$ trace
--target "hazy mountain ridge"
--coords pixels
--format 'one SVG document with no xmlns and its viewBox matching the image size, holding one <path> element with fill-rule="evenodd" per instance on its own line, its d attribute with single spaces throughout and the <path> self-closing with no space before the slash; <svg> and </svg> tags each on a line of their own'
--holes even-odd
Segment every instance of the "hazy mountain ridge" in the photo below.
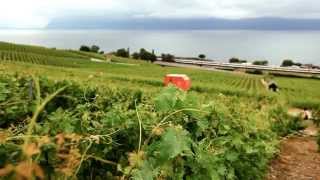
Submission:
<svg viewBox="0 0 320 180">
<path fill-rule="evenodd" d="M 97 17 L 74 17 L 72 18 L 58 18 L 51 21 L 46 28 L 51 29 L 93 29 L 132 29 L 155 30 L 203 30 L 226 30 L 231 29 L 242 30 L 320 30 L 320 19 L 300 19 L 278 18 L 258 18 L 236 19 L 205 18 L 119 18 Z"/>
</svg>

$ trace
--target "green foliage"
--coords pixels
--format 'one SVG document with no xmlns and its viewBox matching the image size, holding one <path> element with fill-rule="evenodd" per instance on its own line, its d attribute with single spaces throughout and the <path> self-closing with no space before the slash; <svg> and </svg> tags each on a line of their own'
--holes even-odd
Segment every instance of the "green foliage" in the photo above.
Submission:
<svg viewBox="0 0 320 180">
<path fill-rule="evenodd" d="M 239 119 L 238 113 L 232 114 L 227 107 L 221 107 L 222 104 L 213 104 L 200 111 L 205 114 L 188 114 L 188 111 L 196 110 L 195 106 L 191 109 L 186 110 L 181 114 L 172 117 L 171 123 L 159 139 L 151 143 L 147 151 L 148 157 L 144 160 L 148 167 L 152 167 L 157 170 L 158 176 L 153 172 L 152 178 L 161 177 L 168 178 L 177 175 L 181 178 L 194 179 L 255 179 L 263 179 L 264 172 L 268 161 L 276 151 L 276 135 L 272 131 L 264 130 L 257 131 L 255 124 L 247 124 L 245 119 Z M 185 102 L 184 98 L 176 98 L 177 96 L 184 97 L 185 93 L 174 90 L 173 86 L 164 90 L 156 100 L 156 105 L 162 107 L 157 110 L 168 110 L 171 106 L 173 112 L 176 104 L 180 104 L 182 107 L 189 106 L 184 104 Z M 143 166 L 140 170 L 136 171 L 139 175 L 145 170 Z M 179 117 L 186 115 L 188 116 L 181 122 Z"/>
<path fill-rule="evenodd" d="M 98 53 L 99 53 L 100 47 L 96 45 L 93 45 L 90 47 L 86 45 L 82 45 L 79 49 L 79 51 L 87 52 Z"/>
<path fill-rule="evenodd" d="M 153 143 L 148 148 L 148 153 L 150 153 L 150 156 L 157 159 L 157 164 L 162 165 L 160 164 L 165 164 L 169 161 L 179 156 L 185 156 L 185 154 L 190 154 L 191 150 L 191 142 L 192 142 L 189 136 L 188 137 L 188 132 L 181 127 L 177 126 L 179 127 L 168 127 L 166 130 L 161 136 L 160 140 Z"/>
<path fill-rule="evenodd" d="M 77 123 L 80 124 L 80 121 L 69 112 L 65 112 L 61 109 L 57 109 L 57 110 L 49 115 L 47 121 L 44 122 L 43 126 L 44 127 L 39 130 L 41 134 L 46 134 L 55 135 L 61 133 L 68 133 L 68 134 L 77 132 L 76 131 Z"/>
<path fill-rule="evenodd" d="M 0 83 L 0 101 L 3 101 L 7 99 L 8 95 L 10 92 L 11 91 L 7 90 L 7 84 L 3 83 Z"/>
<path fill-rule="evenodd" d="M 127 50 L 123 48 L 124 49 L 118 49 L 115 54 L 115 55 L 119 57 L 123 57 L 128 58 L 130 55 L 128 50 L 127 52 Z"/>
<path fill-rule="evenodd" d="M 161 111 L 166 112 L 177 109 L 181 108 L 183 107 L 180 107 L 182 101 L 181 100 L 183 97 L 180 96 L 185 96 L 185 94 L 179 92 L 174 86 L 169 86 L 171 87 L 167 88 L 156 98 L 155 102 L 157 111 Z"/>
<path fill-rule="evenodd" d="M 148 51 L 142 48 L 141 50 L 140 48 L 140 53 L 139 53 L 140 55 L 140 59 L 143 60 L 149 61 L 153 62 L 157 60 L 157 58 L 155 54 Z"/>
<path fill-rule="evenodd" d="M 285 60 L 283 61 L 281 66 L 284 67 L 289 67 L 294 65 L 294 62 L 291 60 Z"/>
<path fill-rule="evenodd" d="M 167 62 L 175 62 L 175 57 L 173 55 L 169 54 L 162 54 L 161 56 L 161 60 Z"/>
<path fill-rule="evenodd" d="M 83 45 L 82 45 L 79 50 L 81 51 L 90 52 L 91 50 L 89 46 Z"/>
<path fill-rule="evenodd" d="M 229 63 L 245 63 L 248 61 L 244 60 L 241 60 L 237 58 L 231 58 L 229 61 Z"/>
<path fill-rule="evenodd" d="M 282 65 L 280 66 L 285 67 L 289 67 L 294 65 L 299 66 L 303 65 L 300 63 L 296 63 L 291 60 L 286 59 L 288 60 L 283 60 Z"/>
<path fill-rule="evenodd" d="M 90 49 L 90 51 L 95 53 L 99 53 L 100 47 L 96 45 L 92 45 Z"/>
<path fill-rule="evenodd" d="M 198 106 L 197 101 L 196 102 L 197 97 L 191 95 L 179 90 L 174 86 L 170 86 L 166 88 L 160 93 L 160 95 L 155 98 L 155 109 L 159 112 L 171 112 L 182 111 L 186 112 L 191 113 L 195 113 L 191 111 L 188 112 L 189 109 L 191 109 Z"/>
<path fill-rule="evenodd" d="M 102 54 L 105 52 L 101 51 L 98 55 L 97 53 L 89 52 L 82 51 L 68 50 L 71 52 L 75 54 L 78 54 L 84 57 L 91 58 L 101 59 L 101 60 L 105 59 L 105 56 Z"/>
<path fill-rule="evenodd" d="M 263 61 L 255 61 L 254 60 L 253 65 L 258 65 L 267 66 L 269 62 L 265 60 L 261 60 Z"/>
<path fill-rule="evenodd" d="M 199 54 L 198 58 L 199 57 L 201 59 L 205 59 L 206 57 L 206 55 L 204 54 Z"/>
<path fill-rule="evenodd" d="M 170 179 L 262 179 L 268 163 L 276 151 L 277 139 L 277 134 L 267 128 L 259 129 L 254 118 L 238 109 L 242 106 L 240 101 L 235 99 L 229 100 L 222 96 L 214 101 L 201 105 L 196 95 L 184 92 L 172 86 L 166 88 L 155 98 L 140 91 L 132 91 L 125 89 L 101 89 L 86 87 L 70 81 L 63 81 L 53 82 L 45 78 L 40 78 L 40 96 L 42 100 L 62 87 L 68 87 L 52 99 L 40 113 L 33 131 L 33 137 L 28 140 L 31 149 L 27 151 L 23 149 L 24 139 L 18 138 L 24 136 L 27 132 L 24 127 L 34 112 L 37 99 L 24 96 L 29 93 L 29 82 L 34 79 L 8 76 L 1 76 L 0 83 L 1 104 L 11 99 L 30 103 L 34 108 L 28 108 L 23 112 L 19 107 L 8 112 L 14 105 L 4 103 L 2 116 L 6 122 L 1 124 L 0 139 L 1 147 L 0 154 L 16 154 L 16 156 L 1 156 L 0 161 L 1 168 L 7 165 L 18 166 L 23 162 L 23 154 L 30 153 L 37 155 L 31 158 L 33 162 L 39 165 L 48 178 L 59 178 L 76 176 L 80 179 L 95 178 L 115 178 L 121 176 L 125 179 L 155 179 L 159 178 Z M 36 83 L 32 83 L 32 94 L 37 95 Z M 267 114 L 262 121 L 272 121 Z M 13 113 L 15 117 L 11 122 L 7 120 Z M 20 132 L 20 136 L 14 136 L 15 132 Z M 139 121 L 143 123 L 139 129 Z"/>
<path fill-rule="evenodd" d="M 272 130 L 281 136 L 285 136 L 287 135 L 303 129 L 305 128 L 302 123 L 304 121 L 301 121 L 300 117 L 293 117 L 289 116 L 286 110 L 279 106 L 275 106 L 271 112 L 270 113 L 272 119 L 274 119 L 274 122 L 272 122 Z"/>
<path fill-rule="evenodd" d="M 138 59 L 142 60 L 149 61 L 153 62 L 157 60 L 157 58 L 155 54 L 153 53 L 155 52 L 150 52 L 146 50 L 143 48 L 139 50 L 141 51 L 140 52 L 136 52 L 132 54 L 132 58 L 134 59 Z M 120 56 L 123 57 L 125 56 Z"/>
<path fill-rule="evenodd" d="M 278 94 L 268 94 L 261 82 L 262 76 L 202 71 L 193 69 L 171 68 L 164 68 L 142 61 L 113 57 L 113 61 L 120 63 L 104 63 L 96 64 L 87 60 L 94 54 L 88 52 L 53 50 L 31 47 L 3 45 L 5 59 L 19 59 L 13 54 L 16 50 L 24 61 L 33 53 L 35 57 L 42 56 L 45 62 L 51 62 L 49 56 L 54 60 L 61 58 L 61 63 L 56 63 L 59 68 L 47 66 L 38 66 L 30 64 L 2 63 L 0 69 L 0 169 L 8 165 L 16 167 L 23 163 L 27 155 L 35 164 L 40 166 L 47 179 L 70 179 L 74 176 L 79 179 L 114 179 L 118 178 L 129 179 L 262 179 L 269 160 L 277 151 L 278 138 L 301 128 L 298 119 L 293 119 L 287 116 L 286 103 L 304 105 L 320 105 L 317 100 L 320 96 L 318 91 L 319 81 L 308 79 L 275 78 L 281 89 Z M 192 89 L 188 92 L 183 92 L 173 87 L 162 88 L 162 77 L 169 73 L 186 73 L 192 80 Z M 32 131 L 32 137 L 25 140 L 30 121 L 38 108 L 38 93 L 36 79 L 24 74 L 38 74 L 47 75 L 49 79 L 40 77 L 40 102 L 62 87 L 68 86 L 50 101 L 40 112 Z M 63 68 L 63 66 L 72 67 L 73 61 L 67 61 L 78 56 L 83 64 L 77 64 L 77 68 Z M 11 180 L 16 172 L 12 172 L 6 178 Z M 62 81 L 62 79 L 72 79 L 76 81 Z M 279 104 L 280 99 L 285 102 Z M 49 54 L 41 56 L 45 52 Z"/>
<path fill-rule="evenodd" d="M 132 58 L 135 59 L 140 59 L 140 54 L 136 52 L 135 51 L 132 55 Z"/>
<path fill-rule="evenodd" d="M 11 123 L 16 122 L 20 122 L 24 120 L 23 117 L 29 115 L 33 107 L 33 103 L 30 99 L 30 85 L 30 79 L 23 79 L 22 81 L 18 81 L 16 76 L 12 78 L 12 77 L 11 77 L 4 76 L 0 77 L 0 128 L 3 127 L 8 127 Z M 19 96 L 15 95 L 19 93 Z"/>
</svg>

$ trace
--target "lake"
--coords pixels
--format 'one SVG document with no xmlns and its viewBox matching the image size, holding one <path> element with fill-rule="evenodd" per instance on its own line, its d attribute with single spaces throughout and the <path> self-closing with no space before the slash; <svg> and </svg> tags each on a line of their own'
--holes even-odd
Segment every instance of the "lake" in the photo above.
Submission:
<svg viewBox="0 0 320 180">
<path fill-rule="evenodd" d="M 159 55 L 162 53 L 170 53 L 179 56 L 197 56 L 200 54 L 205 54 L 211 59 L 225 62 L 232 57 L 236 57 L 249 60 L 269 60 L 270 64 L 279 65 L 283 59 L 292 59 L 298 62 L 307 63 L 320 64 L 320 31 L 255 31 L 239 30 L 217 31 L 147 31 L 97 30 L 0 30 L 0 41 L 47 46 L 51 47 L 73 49 L 78 49 L 82 44 L 89 45 L 95 44 L 101 47 L 106 53 L 121 48 L 126 48 L 130 47 L 131 52 L 135 51 L 141 48 L 152 49 Z"/>
</svg>

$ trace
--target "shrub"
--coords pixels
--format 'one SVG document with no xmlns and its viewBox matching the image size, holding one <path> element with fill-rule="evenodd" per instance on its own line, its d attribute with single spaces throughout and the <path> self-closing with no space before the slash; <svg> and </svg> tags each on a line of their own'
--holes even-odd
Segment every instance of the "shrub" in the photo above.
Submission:
<svg viewBox="0 0 320 180">
<path fill-rule="evenodd" d="M 229 61 L 229 63 L 245 63 L 248 61 L 244 60 L 241 60 L 237 58 L 231 58 Z"/>
<path fill-rule="evenodd" d="M 123 49 L 118 49 L 115 54 L 116 56 L 128 58 L 130 56 L 128 51 L 126 49 L 122 48 Z"/>
<path fill-rule="evenodd" d="M 279 106 L 276 106 L 270 114 L 273 119 L 276 121 L 272 122 L 272 131 L 277 133 L 280 136 L 285 136 L 287 135 L 303 129 L 305 128 L 302 123 L 303 121 L 299 118 L 301 117 L 293 117 L 289 116 L 286 110 L 286 109 L 283 108 Z"/>
<path fill-rule="evenodd" d="M 140 54 L 138 52 L 134 52 L 132 55 L 132 58 L 135 59 L 140 59 Z"/>
<path fill-rule="evenodd" d="M 98 53 L 100 49 L 100 47 L 96 45 L 92 45 L 90 51 L 96 53 Z"/>
<path fill-rule="evenodd" d="M 281 67 L 289 67 L 294 65 L 298 66 L 302 66 L 302 64 L 300 63 L 296 63 L 291 60 L 287 59 L 288 60 L 284 60 L 282 63 Z"/>
<path fill-rule="evenodd" d="M 162 54 L 161 57 L 162 61 L 169 62 L 175 62 L 175 57 L 173 55 L 169 54 Z"/>
<path fill-rule="evenodd" d="M 155 54 L 149 52 L 143 48 L 139 50 L 141 51 L 140 52 L 139 56 L 140 54 L 140 59 L 153 62 L 157 60 L 157 58 Z"/>
<path fill-rule="evenodd" d="M 104 53 L 103 51 L 99 52 L 100 48 L 100 47 L 96 45 L 92 45 L 91 47 L 84 45 L 82 45 L 79 50 L 81 51 L 88 52 L 99 53 L 103 52 Z"/>
<path fill-rule="evenodd" d="M 91 51 L 90 47 L 86 46 L 87 45 L 82 45 L 79 50 L 81 51 L 90 52 Z"/>
<path fill-rule="evenodd" d="M 200 54 L 198 57 L 201 59 L 205 59 L 206 57 L 206 55 L 204 54 Z"/>
<path fill-rule="evenodd" d="M 285 60 L 283 61 L 281 66 L 283 67 L 287 67 L 295 65 L 293 64 L 295 63 L 291 60 Z"/>
<path fill-rule="evenodd" d="M 253 65 L 258 65 L 267 66 L 269 62 L 265 60 L 261 61 L 255 61 L 254 60 Z"/>
</svg>

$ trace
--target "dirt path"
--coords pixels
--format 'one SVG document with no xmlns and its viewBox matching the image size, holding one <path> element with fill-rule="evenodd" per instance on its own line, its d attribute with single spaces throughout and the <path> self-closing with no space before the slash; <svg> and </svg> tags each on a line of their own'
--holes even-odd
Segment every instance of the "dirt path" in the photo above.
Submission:
<svg viewBox="0 0 320 180">
<path fill-rule="evenodd" d="M 297 136 L 291 137 L 286 138 L 281 142 L 280 153 L 278 157 L 274 160 L 271 163 L 268 174 L 266 180 L 320 180 L 320 155 L 316 141 L 317 128 L 311 122 L 306 129 Z"/>
</svg>

